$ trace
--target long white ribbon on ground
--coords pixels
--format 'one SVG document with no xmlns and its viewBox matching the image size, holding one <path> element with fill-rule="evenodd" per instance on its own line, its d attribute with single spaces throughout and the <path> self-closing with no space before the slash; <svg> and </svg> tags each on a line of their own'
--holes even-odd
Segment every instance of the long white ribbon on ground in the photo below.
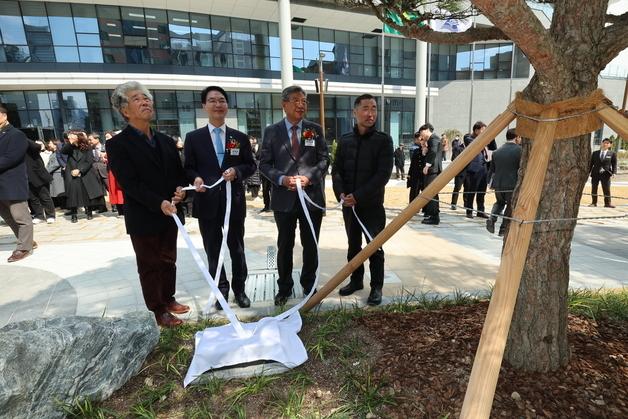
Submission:
<svg viewBox="0 0 628 419">
<path fill-rule="evenodd" d="M 209 328 L 195 334 L 195 352 L 190 366 L 184 379 L 185 387 L 206 371 L 222 367 L 269 360 L 279 362 L 289 368 L 293 368 L 307 361 L 307 353 L 303 344 L 297 334 L 300 330 L 302 324 L 299 310 L 313 294 L 318 284 L 319 270 L 317 265 L 315 280 L 311 290 L 299 304 L 274 317 L 267 317 L 253 323 L 241 324 L 220 292 L 215 281 L 211 277 L 185 229 L 176 215 L 173 215 L 175 221 L 196 263 L 210 286 L 213 293 L 219 300 L 231 324 L 223 326 Z M 305 200 L 301 184 L 297 180 L 297 191 L 301 206 L 305 214 L 314 240 L 317 246 L 317 259 L 320 265 L 318 242 Z M 223 227 L 223 236 L 216 276 L 218 278 L 224 254 L 229 219 L 226 215 Z M 227 208 L 230 208 L 231 195 L 230 190 L 231 184 L 227 181 Z M 220 184 L 221 179 L 213 185 L 204 187 L 210 188 Z M 187 191 L 195 188 L 186 186 Z"/>
</svg>

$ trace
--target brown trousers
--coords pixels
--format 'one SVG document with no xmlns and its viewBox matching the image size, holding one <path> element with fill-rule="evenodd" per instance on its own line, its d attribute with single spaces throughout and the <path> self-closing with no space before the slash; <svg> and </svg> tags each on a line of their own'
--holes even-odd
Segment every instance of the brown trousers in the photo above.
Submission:
<svg viewBox="0 0 628 419">
<path fill-rule="evenodd" d="M 156 313 L 164 312 L 168 304 L 174 300 L 176 284 L 177 228 L 174 224 L 161 233 L 153 235 L 130 235 L 136 257 L 137 267 L 145 303 L 148 309 Z"/>
</svg>

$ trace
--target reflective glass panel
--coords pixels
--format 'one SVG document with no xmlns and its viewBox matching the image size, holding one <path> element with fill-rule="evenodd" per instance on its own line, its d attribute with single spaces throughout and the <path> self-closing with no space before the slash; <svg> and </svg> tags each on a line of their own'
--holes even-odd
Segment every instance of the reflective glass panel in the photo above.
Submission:
<svg viewBox="0 0 628 419">
<path fill-rule="evenodd" d="M 81 62 L 88 63 L 102 63 L 103 61 L 102 52 L 101 48 L 97 47 L 79 47 L 79 53 Z"/>
<path fill-rule="evenodd" d="M 74 47 L 61 47 L 55 46 L 54 49 L 57 62 L 79 62 L 78 48 Z"/>
</svg>

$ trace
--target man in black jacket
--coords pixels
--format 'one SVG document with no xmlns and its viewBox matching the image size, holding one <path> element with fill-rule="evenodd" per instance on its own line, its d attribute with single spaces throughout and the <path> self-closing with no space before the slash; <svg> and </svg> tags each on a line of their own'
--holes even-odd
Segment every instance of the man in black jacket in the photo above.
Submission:
<svg viewBox="0 0 628 419">
<path fill-rule="evenodd" d="M 377 116 L 377 102 L 371 94 L 364 94 L 355 99 L 353 113 L 357 123 L 352 132 L 342 135 L 339 141 L 332 170 L 333 188 L 337 199 L 343 201 L 343 215 L 348 242 L 347 260 L 350 260 L 362 250 L 362 230 L 353 213 L 353 207 L 372 238 L 382 231 L 385 225 L 384 194 L 386 185 L 391 176 L 393 163 L 393 147 L 391 138 L 388 134 L 375 130 Z M 371 289 L 367 302 L 370 306 L 381 304 L 384 275 L 384 253 L 382 247 L 369 257 L 371 280 Z M 351 274 L 350 283 L 339 290 L 340 295 L 347 296 L 363 288 L 364 267 L 362 265 Z"/>
<path fill-rule="evenodd" d="M 8 121 L 8 111 L 4 105 L 0 103 L 0 215 L 10 227 L 17 239 L 17 246 L 7 260 L 9 263 L 19 261 L 32 253 L 34 247 L 33 234 L 33 226 L 27 202 L 29 194 L 27 172 L 25 161 L 29 141 L 23 132 L 13 127 Z"/>
<path fill-rule="evenodd" d="M 604 198 L 605 207 L 610 208 L 615 208 L 611 203 L 611 190 L 610 192 L 611 177 L 615 175 L 617 171 L 617 154 L 610 149 L 612 142 L 609 138 L 605 138 L 602 142 L 600 150 L 594 151 L 591 156 L 590 165 L 592 204 L 589 206 L 597 206 L 597 197 L 598 185 L 601 181 Z"/>
<path fill-rule="evenodd" d="M 420 127 L 417 133 L 427 144 L 427 153 L 425 156 L 425 165 L 423 169 L 424 182 L 423 183 L 423 188 L 427 187 L 442 171 L 442 144 L 441 140 L 437 135 L 433 133 L 434 128 L 429 122 Z M 426 217 L 421 224 L 438 225 L 440 221 L 439 214 L 439 198 L 437 193 L 432 200 L 425 205 L 425 213 Z"/>
<path fill-rule="evenodd" d="M 473 203 L 475 198 L 476 202 L 477 216 L 481 218 L 490 218 L 485 212 L 485 196 L 487 188 L 487 178 L 489 158 L 488 154 L 488 150 L 493 151 L 497 149 L 497 145 L 494 139 L 465 167 L 466 176 L 465 174 L 463 202 L 466 208 L 466 214 L 467 218 L 473 218 Z M 467 147 L 485 130 L 486 126 L 483 122 L 479 121 L 474 124 L 472 133 L 464 136 L 465 147 Z"/>
<path fill-rule="evenodd" d="M 44 147 L 43 142 L 28 140 L 29 146 L 25 159 L 29 186 L 29 202 L 33 215 L 33 223 L 35 224 L 46 221 L 49 223 L 54 223 L 56 217 L 54 204 L 50 195 L 50 184 L 52 180 L 52 175 L 47 171 L 40 154 Z"/>
<path fill-rule="evenodd" d="M 451 206 L 451 210 L 456 210 L 460 190 L 463 186 L 466 174 L 466 169 L 464 168 L 455 176 L 454 183 L 454 187 L 452 195 Z M 464 151 L 465 145 L 463 140 L 457 135 L 451 144 L 452 153 L 451 160 L 452 162 Z"/>
<path fill-rule="evenodd" d="M 514 129 L 509 129 L 506 134 L 507 142 L 493 153 L 489 172 L 494 174 L 491 187 L 495 190 L 495 195 L 496 201 L 492 208 L 491 214 L 490 218 L 486 220 L 486 228 L 490 233 L 494 233 L 496 220 L 499 214 L 505 209 L 504 215 L 509 218 L 512 213 L 512 208 L 511 203 L 512 195 L 518 179 L 518 171 L 522 152 L 520 144 L 521 138 L 517 135 Z M 509 219 L 503 219 L 499 229 L 499 236 L 503 236 L 509 223 Z"/>
<path fill-rule="evenodd" d="M 186 177 L 173 139 L 151 129 L 150 123 L 154 115 L 152 95 L 144 86 L 137 82 L 132 81 L 117 86 L 112 95 L 112 105 L 128 123 L 126 128 L 107 142 L 108 161 L 113 172 L 124 192 L 124 214 L 126 229 L 130 237 L 135 253 L 142 291 L 147 308 L 154 313 L 159 326 L 170 327 L 179 326 L 183 321 L 172 315 L 189 312 L 189 307 L 178 303 L 174 297 L 176 286 L 177 227 L 171 216 L 175 214 L 184 222 L 182 209 L 176 205 L 186 197 L 180 185 L 186 185 Z"/>
</svg>

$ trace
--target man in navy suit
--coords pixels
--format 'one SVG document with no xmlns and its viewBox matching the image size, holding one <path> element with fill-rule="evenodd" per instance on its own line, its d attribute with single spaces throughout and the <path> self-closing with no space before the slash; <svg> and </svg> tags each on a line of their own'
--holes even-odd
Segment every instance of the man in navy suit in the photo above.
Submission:
<svg viewBox="0 0 628 419">
<path fill-rule="evenodd" d="M 594 151 L 591 156 L 590 165 L 592 200 L 591 206 L 597 206 L 597 197 L 598 185 L 601 181 L 604 198 L 605 207 L 610 208 L 615 208 L 611 203 L 611 190 L 610 192 L 611 177 L 615 175 L 617 171 L 617 157 L 616 153 L 610 150 L 612 143 L 611 139 L 606 138 L 602 141 L 600 150 Z"/>
<path fill-rule="evenodd" d="M 8 109 L 0 103 L 0 215 L 10 227 L 17 239 L 17 246 L 8 259 L 9 263 L 18 261 L 32 254 L 34 246 L 33 235 L 33 226 L 27 202 L 29 191 L 26 165 L 25 160 L 29 145 L 29 141 L 23 132 L 13 127 L 8 121 Z"/>
<path fill-rule="evenodd" d="M 304 212 L 297 196 L 296 182 L 299 178 L 305 193 L 318 205 L 324 208 L 324 178 L 329 163 L 328 148 L 320 126 L 304 119 L 307 108 L 306 92 L 299 86 L 289 86 L 282 91 L 282 104 L 286 117 L 279 122 L 266 128 L 264 132 L 259 168 L 261 173 L 273 183 L 271 205 L 278 230 L 277 244 L 278 248 L 277 261 L 279 277 L 278 282 L 279 290 L 275 297 L 275 305 L 284 305 L 291 294 L 293 286 L 292 271 L 296 225 L 298 220 L 303 251 L 303 263 L 300 280 L 304 293 L 308 294 L 312 289 L 318 264 L 316 244 L 313 238 Z M 308 210 L 318 239 L 322 217 L 322 211 L 308 204 Z"/>
<path fill-rule="evenodd" d="M 194 199 L 193 216 L 198 218 L 199 226 L 208 260 L 210 275 L 215 275 L 222 241 L 222 229 L 226 206 L 226 186 L 224 182 L 208 191 L 202 185 L 211 185 L 221 178 L 231 182 L 232 190 L 231 194 L 232 202 L 227 242 L 232 262 L 232 281 L 231 286 L 238 306 L 245 308 L 250 306 L 250 301 L 245 292 L 245 283 L 248 273 L 244 250 L 244 227 L 246 212 L 245 191 L 243 181 L 255 173 L 256 167 L 248 135 L 226 126 L 225 121 L 228 111 L 228 95 L 222 88 L 217 86 L 210 86 L 201 91 L 201 101 L 209 119 L 209 124 L 187 134 L 184 146 L 185 169 L 189 181 L 193 183 L 197 192 Z M 220 273 L 218 288 L 228 302 L 229 283 L 223 266 Z M 218 301 L 215 306 L 217 310 L 223 310 Z"/>
</svg>

